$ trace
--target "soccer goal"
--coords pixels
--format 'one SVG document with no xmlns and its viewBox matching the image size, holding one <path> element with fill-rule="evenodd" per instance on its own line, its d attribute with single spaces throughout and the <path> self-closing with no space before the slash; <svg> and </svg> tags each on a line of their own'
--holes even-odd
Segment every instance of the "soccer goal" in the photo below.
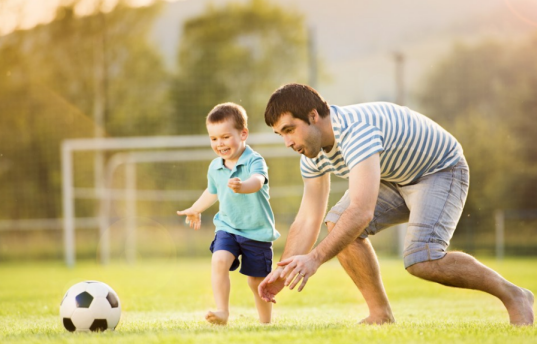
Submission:
<svg viewBox="0 0 537 344">
<path fill-rule="evenodd" d="M 112 223 L 120 218 L 125 228 L 125 250 L 126 260 L 131 263 L 135 262 L 137 218 L 158 218 L 162 213 L 171 214 L 180 209 L 180 204 L 190 204 L 197 199 L 206 186 L 206 174 L 209 163 L 216 156 L 210 148 L 209 140 L 206 135 L 195 136 L 108 138 L 66 140 L 62 144 L 62 175 L 64 259 L 68 266 L 74 266 L 76 261 L 75 228 L 75 220 L 83 210 L 79 204 L 83 200 L 92 200 L 96 214 L 96 220 L 100 241 L 98 256 L 101 263 L 106 264 L 110 258 L 110 238 L 109 229 Z M 287 212 L 291 217 L 299 204 L 303 189 L 299 171 L 299 155 L 284 146 L 282 139 L 271 133 L 265 134 L 249 134 L 248 143 L 266 159 L 269 167 L 271 203 L 275 212 L 281 215 Z M 97 154 L 104 154 L 105 158 L 101 159 L 103 166 L 95 166 L 94 159 L 89 156 Z M 332 186 L 333 191 L 346 189 L 346 183 L 343 181 Z M 87 172 L 92 169 L 102 169 L 103 173 Z"/>
</svg>

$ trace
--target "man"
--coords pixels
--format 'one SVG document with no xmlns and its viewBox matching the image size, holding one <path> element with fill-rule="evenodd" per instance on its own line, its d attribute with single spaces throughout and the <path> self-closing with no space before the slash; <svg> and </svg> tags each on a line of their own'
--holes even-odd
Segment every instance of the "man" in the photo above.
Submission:
<svg viewBox="0 0 537 344">
<path fill-rule="evenodd" d="M 369 316 L 361 321 L 367 324 L 381 324 L 395 322 L 380 275 L 378 262 L 374 250 L 367 237 L 395 224 L 408 222 L 404 253 L 404 264 L 408 272 L 417 277 L 449 286 L 480 290 L 498 297 L 507 308 L 512 325 L 533 325 L 533 294 L 528 290 L 518 287 L 465 253 L 446 251 L 463 209 L 469 185 L 469 172 L 462 148 L 455 138 L 433 121 L 422 115 L 407 108 L 388 103 L 367 103 L 343 107 L 329 106 L 315 90 L 306 85 L 288 84 L 275 91 L 269 100 L 265 113 L 265 122 L 284 138 L 286 146 L 302 154 L 300 166 L 304 184 L 303 198 L 296 218 L 290 228 L 283 255 L 278 267 L 258 286 L 259 295 L 267 302 L 275 302 L 275 295 L 287 285 L 291 290 L 300 283 L 299 292 L 323 263 L 336 256 L 363 296 L 369 308 Z M 329 173 L 348 179 L 349 187 L 342 199 L 329 211 L 325 219 L 329 234 L 312 250 L 326 212 L 330 186 Z"/>
</svg>

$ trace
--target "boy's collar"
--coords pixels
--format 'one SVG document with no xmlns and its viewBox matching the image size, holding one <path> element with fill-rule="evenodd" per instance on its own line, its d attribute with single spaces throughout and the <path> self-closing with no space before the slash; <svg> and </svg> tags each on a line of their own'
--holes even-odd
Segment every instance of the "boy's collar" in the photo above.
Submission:
<svg viewBox="0 0 537 344">
<path fill-rule="evenodd" d="M 237 166 L 241 165 L 245 165 L 246 161 L 248 158 L 248 156 L 254 151 L 246 144 L 245 148 L 234 167 L 233 170 L 235 170 Z M 218 163 L 215 167 L 215 169 L 218 169 L 227 168 L 224 164 L 224 159 L 220 157 L 218 159 Z"/>
</svg>

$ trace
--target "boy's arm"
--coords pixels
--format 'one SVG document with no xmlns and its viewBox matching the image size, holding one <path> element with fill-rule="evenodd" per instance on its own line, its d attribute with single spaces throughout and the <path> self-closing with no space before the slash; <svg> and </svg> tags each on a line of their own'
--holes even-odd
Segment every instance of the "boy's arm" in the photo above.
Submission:
<svg viewBox="0 0 537 344">
<path fill-rule="evenodd" d="M 177 215 L 183 215 L 187 216 L 186 222 L 189 223 L 191 228 L 198 230 L 201 225 L 201 213 L 207 209 L 215 203 L 218 199 L 217 194 L 212 194 L 206 189 L 194 204 L 189 208 L 181 211 L 177 211 Z"/>
<path fill-rule="evenodd" d="M 254 193 L 260 190 L 263 186 L 265 182 L 266 177 L 260 174 L 254 173 L 251 177 L 244 181 L 241 181 L 239 177 L 231 178 L 228 182 L 228 187 L 232 189 L 236 193 L 240 193 L 245 194 Z"/>
</svg>

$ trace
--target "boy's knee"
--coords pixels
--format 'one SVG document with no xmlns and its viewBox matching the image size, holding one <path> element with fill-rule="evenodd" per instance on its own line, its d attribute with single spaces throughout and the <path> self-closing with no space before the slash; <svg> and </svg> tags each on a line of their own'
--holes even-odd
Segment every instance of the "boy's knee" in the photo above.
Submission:
<svg viewBox="0 0 537 344">
<path fill-rule="evenodd" d="M 211 261 L 213 268 L 222 269 L 229 269 L 229 267 L 233 261 L 234 257 L 230 253 L 229 255 L 221 254 L 213 254 L 212 261 Z"/>
<path fill-rule="evenodd" d="M 248 276 L 247 280 L 248 286 L 254 290 L 254 288 L 257 292 L 257 288 L 258 286 L 264 278 L 262 277 L 256 277 Z"/>
</svg>

